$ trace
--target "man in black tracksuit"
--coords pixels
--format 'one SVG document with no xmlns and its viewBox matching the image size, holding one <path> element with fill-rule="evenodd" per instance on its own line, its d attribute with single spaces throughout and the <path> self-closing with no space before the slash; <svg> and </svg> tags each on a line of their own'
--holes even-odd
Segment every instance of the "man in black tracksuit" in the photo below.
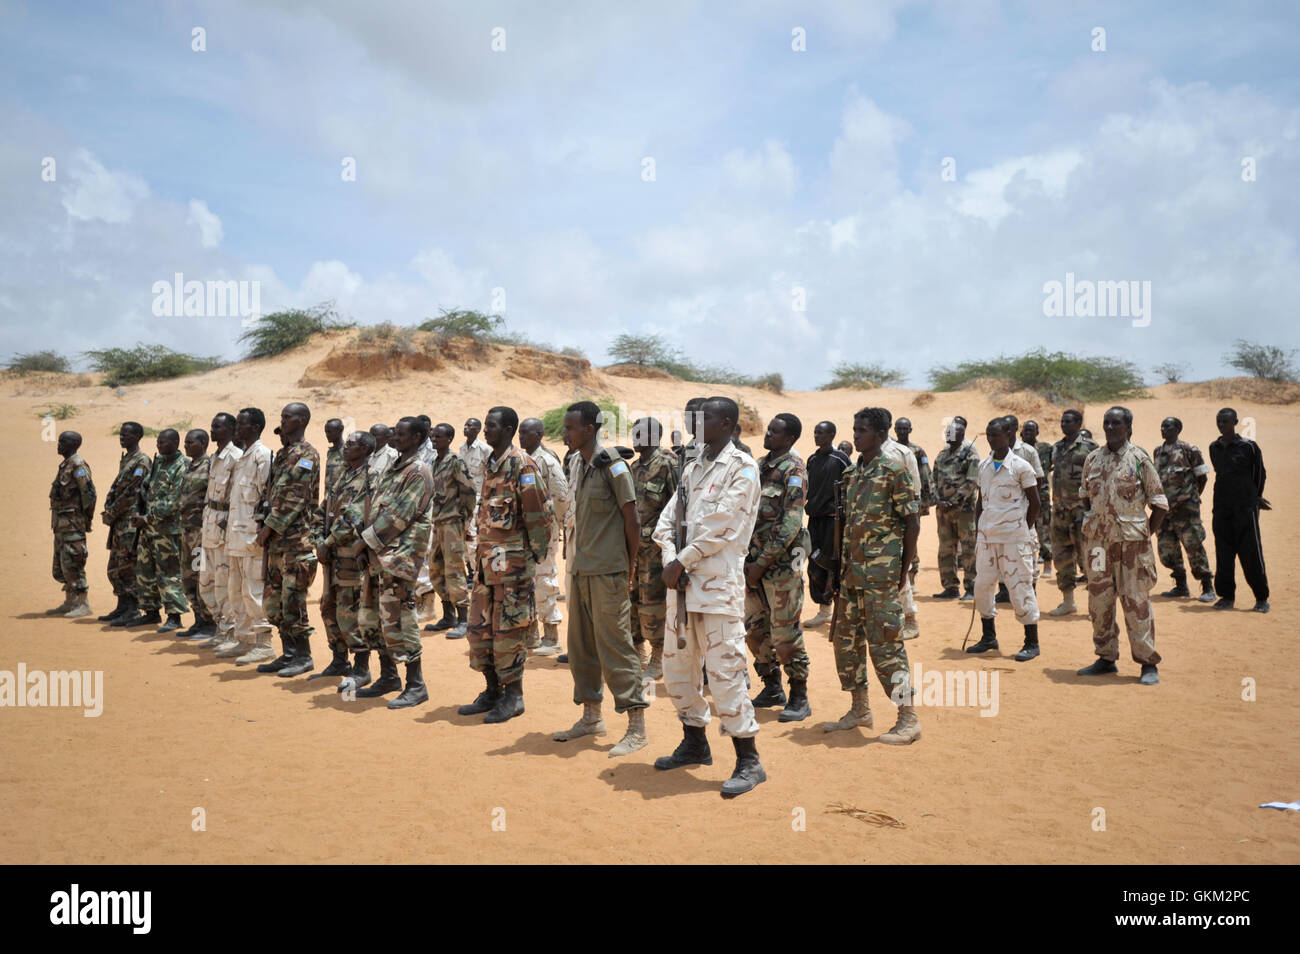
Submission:
<svg viewBox="0 0 1300 954">
<path fill-rule="evenodd" d="M 1259 523 L 1259 509 L 1271 509 L 1262 496 L 1266 474 L 1259 445 L 1236 434 L 1237 414 L 1232 408 L 1223 408 L 1215 418 L 1221 436 L 1209 445 L 1210 459 L 1216 474 L 1213 497 L 1212 528 L 1216 554 L 1215 590 L 1220 598 L 1214 605 L 1216 609 L 1232 609 L 1236 591 L 1235 560 L 1240 559 L 1244 576 L 1256 599 L 1255 612 L 1269 612 L 1269 591 L 1263 557 Z"/>
<path fill-rule="evenodd" d="M 835 488 L 846 468 L 852 466 L 851 459 L 834 447 L 835 425 L 829 421 L 823 421 L 814 428 L 814 439 L 818 449 L 807 458 L 808 490 L 805 508 L 812 552 L 830 553 L 835 547 L 834 534 Z M 819 606 L 819 613 L 805 623 L 805 627 L 819 627 L 831 619 L 831 602 L 826 593 L 828 585 L 827 571 L 810 559 L 807 563 L 812 597 Z"/>
</svg>

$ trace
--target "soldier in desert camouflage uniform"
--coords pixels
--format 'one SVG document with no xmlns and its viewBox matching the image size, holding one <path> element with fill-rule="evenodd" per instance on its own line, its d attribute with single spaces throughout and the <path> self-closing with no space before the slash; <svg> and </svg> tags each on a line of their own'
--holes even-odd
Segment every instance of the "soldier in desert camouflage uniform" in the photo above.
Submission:
<svg viewBox="0 0 1300 954">
<path fill-rule="evenodd" d="M 544 428 L 543 422 L 535 417 L 521 421 L 519 432 L 520 446 L 533 460 L 537 467 L 543 487 L 552 504 L 554 516 L 546 559 L 538 565 L 535 577 L 535 595 L 537 615 L 544 628 L 544 634 L 539 638 L 535 627 L 530 633 L 527 648 L 540 656 L 556 655 L 560 653 L 558 626 L 562 619 L 558 603 L 560 591 L 557 563 L 571 504 L 571 494 L 563 464 L 555 453 L 543 444 Z"/>
<path fill-rule="evenodd" d="M 370 550 L 369 558 L 378 564 L 379 586 L 378 609 L 386 651 L 380 661 L 389 660 L 379 680 L 356 694 L 360 697 L 375 697 L 402 687 L 396 672 L 396 663 L 406 664 L 406 684 L 400 695 L 387 704 L 392 710 L 423 704 L 429 697 L 422 673 L 422 650 L 415 592 L 420 569 L 425 563 L 431 528 L 433 481 L 429 468 L 422 460 L 420 448 L 428 436 L 427 425 L 420 417 L 410 416 L 399 419 L 392 439 L 400 454 L 384 477 L 364 519 L 366 525 L 360 536 Z"/>
<path fill-rule="evenodd" d="M 934 461 L 933 470 L 939 543 L 938 558 L 942 589 L 935 597 L 943 599 L 973 598 L 975 575 L 975 511 L 978 494 L 978 474 L 979 456 L 971 444 L 964 441 L 966 425 L 964 419 L 954 419 L 947 432 L 948 443 Z M 963 573 L 964 593 L 959 593 L 957 567 L 959 557 Z"/>
<path fill-rule="evenodd" d="M 640 536 L 636 565 L 630 579 L 630 597 L 634 626 L 639 632 L 639 637 L 649 648 L 649 658 L 644 669 L 644 676 L 652 681 L 662 677 L 663 644 L 666 621 L 666 589 L 662 577 L 662 553 L 653 538 L 654 529 L 664 508 L 678 486 L 677 460 L 660 447 L 662 427 L 654 418 L 641 418 L 632 427 L 632 445 L 639 456 L 631 462 L 630 467 L 636 491 Z"/>
<path fill-rule="evenodd" d="M 1154 464 L 1145 451 L 1131 443 L 1132 413 L 1124 407 L 1112 407 L 1103 417 L 1106 445 L 1090 452 L 1085 461 L 1082 476 L 1083 498 L 1086 508 L 1083 527 L 1089 608 L 1098 659 L 1090 666 L 1078 671 L 1078 675 L 1114 674 L 1119 653 L 1116 601 L 1121 604 L 1133 659 L 1141 665 L 1141 684 L 1153 685 L 1159 682 L 1157 666 L 1161 658 L 1154 645 L 1154 620 L 1148 591 L 1158 578 L 1149 536 L 1159 530 L 1169 507 Z M 1147 505 L 1153 509 L 1148 520 Z"/>
<path fill-rule="evenodd" d="M 482 422 L 475 418 L 468 418 L 464 424 L 463 433 L 466 439 L 458 449 L 457 454 L 465 464 L 480 502 L 487 461 L 492 449 L 479 436 L 483 428 Z M 476 509 L 467 527 L 466 552 L 470 570 L 477 566 L 476 555 L 476 548 L 478 517 L 478 502 L 476 502 Z"/>
<path fill-rule="evenodd" d="M 283 656 L 257 667 L 259 672 L 274 672 L 283 677 L 291 677 L 314 669 L 309 639 L 314 630 L 308 618 L 307 595 L 317 571 L 317 559 L 311 536 L 311 524 L 320 494 L 321 469 L 319 453 L 304 437 L 311 413 L 305 404 L 294 402 L 283 407 L 279 432 L 284 445 L 273 457 L 268 485 L 261 503 L 262 527 L 257 536 L 257 544 L 264 548 L 265 570 L 263 605 L 267 620 L 279 630 Z"/>
<path fill-rule="evenodd" d="M 902 609 L 898 594 L 915 553 L 919 526 L 917 497 L 906 468 L 881 454 L 881 446 L 888 437 L 889 412 L 882 408 L 863 408 L 854 417 L 854 444 L 860 455 L 857 465 L 845 472 L 843 540 L 840 554 L 842 619 L 832 638 L 842 689 L 852 694 L 852 708 L 836 722 L 822 724 L 826 732 L 874 726 L 868 699 L 868 656 L 879 681 L 898 707 L 898 722 L 878 740 L 890 744 L 908 744 L 920 738 L 921 730 L 912 702 L 909 661 L 901 635 Z"/>
<path fill-rule="evenodd" d="M 354 431 L 342 445 L 341 466 L 314 515 L 311 534 L 325 581 L 319 606 L 333 660 L 327 667 L 309 678 L 340 676 L 352 678 L 348 686 L 355 689 L 370 683 L 369 651 L 361 631 L 360 623 L 364 570 L 362 551 L 366 548 L 360 536 L 365 507 L 373 489 L 367 461 L 374 448 L 374 437 L 366 431 Z M 349 664 L 349 653 L 355 654 L 355 665 Z"/>
<path fill-rule="evenodd" d="M 753 700 L 754 707 L 785 706 L 778 718 L 781 722 L 800 721 L 812 714 L 807 695 L 809 661 L 800 624 L 803 601 L 803 571 L 811 546 L 802 518 L 807 491 L 807 473 L 803 461 L 791 451 L 802 431 L 801 422 L 794 414 L 776 414 L 766 430 L 763 448 L 769 452 L 756 462 L 761 485 L 759 507 L 746 558 L 746 643 L 754 658 L 754 668 L 765 687 Z M 788 702 L 781 685 L 781 665 L 785 668 L 791 686 Z"/>
<path fill-rule="evenodd" d="M 759 481 L 756 463 L 729 440 L 739 413 L 735 400 L 712 396 L 699 405 L 694 453 L 688 457 L 678 488 L 661 513 L 654 535 L 665 560 L 664 580 L 670 594 L 663 663 L 665 687 L 676 708 L 685 736 L 673 753 L 655 760 L 656 770 L 713 763 L 706 730 L 712 714 L 703 694 L 702 667 L 707 668 L 709 689 L 725 736 L 731 736 L 738 761 L 732 775 L 722 786 L 723 798 L 747 793 L 767 778 L 754 742 L 759 729 L 747 691 L 744 628 L 745 581 L 742 568 L 758 513 Z M 685 493 L 685 546 L 678 547 L 677 499 Z M 678 620 L 678 600 L 686 599 L 685 629 Z"/>
<path fill-rule="evenodd" d="M 480 490 L 477 524 L 476 564 L 468 627 L 471 668 L 483 674 L 487 687 L 473 702 L 458 708 L 459 715 L 486 714 L 484 722 L 500 723 L 523 713 L 523 671 L 527 653 L 524 641 L 535 620 L 533 580 L 537 565 L 546 558 L 554 512 L 541 484 L 535 462 L 511 443 L 518 429 L 518 417 L 513 408 L 501 406 L 492 408 L 485 418 L 483 432 L 491 449 Z"/>
<path fill-rule="evenodd" d="M 463 638 L 467 635 L 469 594 L 466 572 L 466 537 L 468 524 L 473 516 L 477 495 L 465 462 L 450 449 L 455 433 L 450 424 L 442 423 L 433 428 L 431 439 L 435 454 L 431 469 L 433 485 L 432 537 L 428 555 L 429 583 L 442 601 L 443 619 L 423 627 L 428 631 L 446 631 L 446 639 Z"/>
<path fill-rule="evenodd" d="M 144 428 L 136 422 L 124 422 L 119 429 L 119 442 L 124 452 L 120 461 L 119 471 L 105 498 L 102 518 L 109 531 L 106 545 L 110 552 L 107 575 L 118 602 L 114 610 L 98 619 L 104 622 L 114 622 L 120 618 L 136 615 L 137 604 L 135 582 L 135 568 L 138 533 L 131 521 L 150 471 L 150 459 L 138 448 Z"/>
<path fill-rule="evenodd" d="M 97 494 L 89 467 L 78 452 L 82 442 L 82 436 L 74 431 L 65 431 L 58 436 L 57 451 L 63 459 L 50 490 L 51 525 L 54 538 L 52 577 L 63 586 L 65 597 L 63 604 L 46 611 L 46 615 L 63 615 L 67 618 L 79 618 L 91 614 L 87 599 L 88 586 L 85 574 L 85 565 L 87 557 L 86 534 L 91 531 Z"/>
<path fill-rule="evenodd" d="M 1083 548 L 1083 524 L 1085 509 L 1082 491 L 1083 465 L 1087 457 L 1098 445 L 1082 430 L 1083 414 L 1075 409 L 1068 409 L 1062 414 L 1061 423 L 1063 437 L 1052 446 L 1052 511 L 1050 527 L 1053 560 L 1056 566 L 1056 580 L 1062 594 L 1062 603 L 1047 614 L 1055 617 L 1064 616 L 1077 611 L 1073 592 L 1077 584 L 1076 568 L 1086 577 L 1086 565 Z"/>
<path fill-rule="evenodd" d="M 142 509 L 130 518 L 139 535 L 135 575 L 138 609 L 135 615 L 113 621 L 113 626 L 132 627 L 162 623 L 160 608 L 167 613 L 166 623 L 158 628 L 157 632 L 170 632 L 180 628 L 180 615 L 188 610 L 182 582 L 180 505 L 183 481 L 187 465 L 186 458 L 180 453 L 178 432 L 169 428 L 159 433 L 157 440 L 158 453 L 152 463 Z"/>
<path fill-rule="evenodd" d="M 209 442 L 208 432 L 200 428 L 188 431 L 185 437 L 184 451 L 188 459 L 182 481 L 180 510 L 181 522 L 181 555 L 182 583 L 185 595 L 194 613 L 194 631 L 211 626 L 214 621 L 200 594 L 200 570 L 203 558 L 202 547 L 203 518 L 211 461 L 206 452 Z"/>
<path fill-rule="evenodd" d="M 1203 544 L 1206 535 L 1200 516 L 1201 496 L 1208 480 L 1209 469 L 1199 448 L 1178 438 L 1184 425 L 1177 417 L 1168 417 L 1161 424 L 1163 443 L 1156 448 L 1153 459 L 1169 504 L 1168 514 L 1160 528 L 1157 543 L 1160 562 L 1172 571 L 1175 586 L 1161 595 L 1167 597 L 1190 596 L 1182 551 L 1185 547 L 1193 576 L 1201 582 L 1202 591 L 1198 598 L 1202 602 L 1215 602 L 1213 576 Z"/>
</svg>

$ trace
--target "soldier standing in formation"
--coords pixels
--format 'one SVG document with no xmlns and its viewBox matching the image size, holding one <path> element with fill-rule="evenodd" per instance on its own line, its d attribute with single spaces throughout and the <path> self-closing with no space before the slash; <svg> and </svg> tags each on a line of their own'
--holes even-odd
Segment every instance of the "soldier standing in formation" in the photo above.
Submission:
<svg viewBox="0 0 1300 954">
<path fill-rule="evenodd" d="M 123 450 L 118 473 L 106 496 L 101 517 L 109 531 L 106 545 L 110 552 L 107 571 L 108 578 L 118 602 L 114 610 L 98 619 L 102 622 L 115 622 L 119 619 L 136 615 L 135 565 L 138 533 L 131 520 L 148 477 L 150 466 L 149 458 L 138 448 L 143 434 L 143 426 L 130 420 L 119 427 L 119 442 Z"/>
<path fill-rule="evenodd" d="M 1169 504 L 1168 514 L 1160 528 L 1157 543 L 1160 562 L 1173 572 L 1174 587 L 1160 595 L 1167 597 L 1188 597 L 1190 593 L 1182 552 L 1185 547 L 1193 575 L 1201 584 L 1200 602 L 1215 601 L 1213 576 L 1203 544 L 1206 534 L 1200 518 L 1201 495 L 1208 480 L 1209 469 L 1198 447 L 1179 438 L 1183 425 L 1177 417 L 1167 417 L 1161 424 L 1162 442 L 1152 456 Z"/>
<path fill-rule="evenodd" d="M 203 640 L 200 645 L 215 646 L 227 642 L 234 643 L 236 613 L 229 588 L 230 564 L 226 546 L 226 541 L 235 463 L 244 451 L 235 443 L 236 417 L 222 411 L 213 417 L 210 427 L 210 438 L 217 448 L 211 459 L 205 495 L 201 539 L 202 551 L 199 570 L 199 583 L 201 598 L 214 621 L 207 627 L 197 624 L 187 631 L 189 639 Z"/>
<path fill-rule="evenodd" d="M 1040 427 L 1036 421 L 1026 420 L 1021 429 L 1021 438 L 1024 444 L 1031 448 L 1037 453 L 1042 474 L 1038 481 L 1038 489 L 1041 506 L 1039 516 L 1034 528 L 1038 538 L 1039 548 L 1039 557 L 1042 565 L 1041 574 L 1051 573 L 1052 555 L 1050 530 L 1051 510 L 1050 486 L 1048 476 L 1053 470 L 1053 444 L 1039 440 Z"/>
<path fill-rule="evenodd" d="M 343 449 L 342 451 L 344 425 L 341 419 L 331 418 L 324 424 L 324 431 L 327 441 L 327 448 L 325 458 L 325 465 L 323 490 L 327 495 L 332 485 L 334 480 L 343 468 Z"/>
<path fill-rule="evenodd" d="M 678 485 L 677 461 L 660 447 L 661 423 L 653 418 L 640 418 L 632 427 L 631 439 L 638 456 L 630 465 L 636 492 L 640 540 L 634 569 L 630 577 L 630 596 L 633 618 L 634 643 L 648 647 L 649 657 L 643 668 L 643 677 L 653 681 L 662 677 L 663 640 L 666 621 L 666 589 L 662 577 L 662 553 L 653 539 L 653 533 L 662 512 Z"/>
<path fill-rule="evenodd" d="M 687 420 L 698 427 L 695 453 L 688 457 L 678 489 L 663 510 L 654 534 L 665 564 L 664 581 L 673 598 L 668 601 L 663 663 L 665 687 L 683 725 L 684 738 L 672 754 L 655 760 L 655 768 L 663 771 L 696 764 L 713 764 L 706 729 L 711 718 L 710 707 L 703 695 L 702 668 L 707 668 L 709 687 L 724 733 L 732 738 L 737 760 L 732 776 L 721 786 L 723 798 L 745 793 L 767 779 L 754 742 L 759 729 L 747 691 L 744 619 L 745 582 L 742 567 L 757 516 L 759 493 L 757 466 L 752 458 L 735 447 L 730 438 L 740 413 L 736 402 L 722 396 L 706 399 Z M 687 503 L 683 546 L 678 547 L 676 509 L 677 497 L 685 492 Z M 678 622 L 677 601 L 686 599 L 685 629 Z"/>
<path fill-rule="evenodd" d="M 942 591 L 934 596 L 938 599 L 973 599 L 975 576 L 975 508 L 977 499 L 979 456 L 971 442 L 965 442 L 966 423 L 964 418 L 954 418 L 945 434 L 947 445 L 935 459 L 933 471 L 939 544 L 938 559 Z M 959 590 L 957 569 L 959 559 L 963 575 L 964 590 Z"/>
<path fill-rule="evenodd" d="M 927 452 L 910 440 L 913 429 L 911 420 L 903 416 L 896 421 L 894 427 L 897 441 L 908 448 L 912 453 L 916 461 L 919 483 L 919 517 L 928 515 L 931 507 L 935 505 L 934 487 L 931 467 Z M 919 557 L 914 559 L 908 573 L 909 581 L 914 597 L 915 579 L 919 569 Z"/>
<path fill-rule="evenodd" d="M 512 444 L 520 421 L 513 407 L 501 406 L 489 410 L 483 431 L 491 451 L 480 488 L 477 523 L 479 545 L 474 554 L 474 580 L 468 628 L 471 667 L 485 676 L 486 689 L 472 702 L 457 709 L 462 716 L 487 712 L 483 722 L 500 723 L 524 713 L 523 680 L 527 634 L 535 622 L 534 585 L 535 568 L 547 557 L 553 514 L 534 461 Z"/>
<path fill-rule="evenodd" d="M 182 486 L 188 462 L 180 452 L 180 439 L 177 430 L 167 428 L 157 436 L 157 450 L 145 490 L 142 509 L 132 514 L 130 519 L 138 534 L 135 580 L 138 608 L 136 613 L 113 621 L 113 626 L 128 627 L 162 624 L 161 610 L 166 612 L 166 623 L 158 628 L 157 632 L 171 632 L 180 628 L 180 615 L 187 611 L 181 576 L 181 542 L 180 509 Z"/>
<path fill-rule="evenodd" d="M 1084 460 L 1098 445 L 1082 429 L 1083 413 L 1075 409 L 1066 409 L 1061 418 L 1062 438 L 1052 446 L 1052 514 L 1050 528 L 1052 555 L 1056 568 L 1056 579 L 1062 595 L 1062 602 L 1047 614 L 1057 618 L 1077 611 L 1073 593 L 1076 586 L 1076 568 L 1086 579 L 1086 552 L 1083 545 L 1083 520 L 1086 509 L 1082 487 Z"/>
<path fill-rule="evenodd" d="M 470 582 L 473 583 L 474 569 L 477 565 L 476 552 L 476 544 L 478 521 L 478 502 L 481 501 L 482 487 L 488 459 L 493 450 L 484 440 L 478 439 L 483 425 L 477 418 L 468 418 L 464 424 L 463 433 L 466 439 L 458 449 L 457 454 L 465 463 L 475 490 L 479 496 L 476 501 L 476 508 L 469 524 L 466 550 Z"/>
<path fill-rule="evenodd" d="M 1159 530 L 1169 508 L 1155 465 L 1145 451 L 1130 442 L 1133 414 L 1126 408 L 1115 406 L 1106 412 L 1102 421 L 1107 444 L 1090 452 L 1083 465 L 1082 489 L 1085 512 L 1083 530 L 1085 563 L 1093 637 L 1098 659 L 1077 674 L 1090 676 L 1116 672 L 1119 653 L 1116 601 L 1122 606 L 1132 657 L 1141 667 L 1140 683 L 1147 686 L 1159 683 L 1157 666 L 1161 658 L 1154 645 L 1154 621 L 1148 593 L 1157 578 L 1150 537 Z M 1153 509 L 1148 519 L 1147 505 Z"/>
<path fill-rule="evenodd" d="M 390 443 L 392 431 L 388 425 L 380 423 L 372 426 L 369 431 L 374 438 L 376 446 L 369 459 L 367 465 L 373 480 L 377 482 L 396 459 L 398 455 L 396 450 Z"/>
<path fill-rule="evenodd" d="M 817 449 L 807 460 L 808 490 L 805 507 L 808 518 L 807 528 L 810 540 L 810 553 L 830 553 L 834 548 L 834 529 L 836 488 L 845 470 L 853 465 L 851 458 L 833 445 L 837 430 L 832 421 L 823 421 L 814 426 L 814 439 Z M 809 559 L 808 566 L 810 594 L 819 606 L 819 612 L 803 625 L 808 628 L 817 628 L 830 621 L 832 614 L 832 598 L 829 591 L 829 581 L 826 569 L 820 563 Z"/>
<path fill-rule="evenodd" d="M 210 474 L 211 461 L 206 452 L 209 445 L 208 431 L 199 428 L 189 430 L 185 437 L 184 450 L 188 460 L 182 481 L 180 510 L 181 530 L 181 565 L 184 594 L 194 612 L 194 625 L 176 636 L 187 637 L 194 632 L 213 627 L 213 617 L 202 599 L 200 583 L 200 573 L 203 556 L 202 541 L 205 502 Z"/>
<path fill-rule="evenodd" d="M 562 619 L 558 603 L 560 592 L 557 559 L 560 553 L 563 531 L 570 507 L 570 493 L 564 467 L 559 457 L 542 443 L 544 435 L 544 423 L 536 418 L 529 418 L 521 422 L 519 432 L 520 447 L 534 460 L 545 492 L 551 501 L 554 513 L 546 559 L 537 566 L 535 578 L 536 611 L 545 633 L 539 638 L 535 628 L 530 634 L 527 648 L 538 656 L 558 655 L 561 651 L 558 635 L 558 626 Z"/>
<path fill-rule="evenodd" d="M 755 669 L 765 687 L 753 701 L 755 707 L 785 706 L 777 719 L 782 722 L 800 721 L 812 715 L 807 693 L 809 662 L 800 625 L 804 592 L 803 567 L 810 553 L 809 535 L 802 522 L 807 489 L 807 469 L 792 449 L 801 434 L 801 422 L 794 414 L 776 414 L 766 429 L 763 447 L 769 452 L 757 461 L 760 489 L 759 506 L 744 565 L 746 587 L 745 614 L 746 643 L 753 656 Z M 782 665 L 789 680 L 790 692 L 788 700 L 780 682 Z"/>
<path fill-rule="evenodd" d="M 1269 589 L 1263 555 L 1258 511 L 1271 508 L 1263 496 L 1266 474 L 1261 451 L 1256 443 L 1236 433 L 1237 415 L 1233 408 L 1223 408 L 1216 415 L 1216 425 L 1221 435 L 1210 446 L 1210 457 L 1216 473 L 1213 501 L 1212 525 L 1216 551 L 1215 588 L 1220 598 L 1215 605 L 1216 609 L 1231 609 L 1234 605 L 1236 588 L 1235 563 L 1240 558 L 1244 577 L 1256 600 L 1253 612 L 1269 613 Z"/>
<path fill-rule="evenodd" d="M 91 532 L 97 495 L 89 466 L 78 452 L 82 442 L 82 436 L 74 431 L 65 431 L 58 436 L 57 453 L 63 458 L 50 491 L 51 526 L 54 537 L 52 577 L 63 586 L 65 599 L 60 605 L 46 611 L 46 615 L 62 615 L 66 618 L 79 618 L 92 614 L 88 602 L 88 584 L 84 573 L 87 556 L 86 533 Z"/>
<path fill-rule="evenodd" d="M 884 408 L 864 408 L 854 416 L 854 443 L 860 459 L 845 475 L 840 592 L 843 617 L 839 631 L 832 634 L 836 663 L 842 689 L 852 695 L 851 709 L 836 722 L 822 724 L 825 731 L 839 731 L 875 725 L 868 701 L 868 659 L 887 694 L 899 706 L 896 724 L 878 740 L 888 744 L 910 744 L 921 737 L 921 728 L 912 703 L 909 662 L 901 635 L 902 611 L 899 595 L 915 553 L 919 526 L 917 495 L 904 465 L 880 453 L 888 434 L 890 415 Z"/>
<path fill-rule="evenodd" d="M 427 624 L 424 630 L 445 632 L 448 639 L 465 638 L 468 626 L 469 592 L 466 571 L 466 532 L 474 512 L 477 495 L 465 462 L 450 450 L 455 431 L 450 424 L 441 423 L 432 430 L 431 439 L 436 455 L 431 470 L 433 484 L 432 511 L 432 535 L 427 562 L 430 584 L 441 600 L 444 615 L 439 622 Z"/>
<path fill-rule="evenodd" d="M 224 536 L 229 570 L 227 586 L 234 624 L 225 641 L 216 644 L 214 656 L 236 658 L 237 664 L 262 663 L 275 657 L 271 642 L 271 628 L 263 608 L 265 551 L 259 538 L 258 507 L 270 477 L 273 454 L 259 439 L 266 423 L 264 413 L 260 408 L 250 407 L 240 411 L 236 418 L 236 433 L 243 450 L 233 465 L 229 495 L 229 514 Z"/>
</svg>

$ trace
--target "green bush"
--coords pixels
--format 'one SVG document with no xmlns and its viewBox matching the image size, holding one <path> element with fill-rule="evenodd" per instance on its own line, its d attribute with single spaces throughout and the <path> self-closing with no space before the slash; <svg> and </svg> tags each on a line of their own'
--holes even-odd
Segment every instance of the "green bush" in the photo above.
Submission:
<svg viewBox="0 0 1300 954">
<path fill-rule="evenodd" d="M 79 410 L 75 405 L 63 403 L 48 406 L 44 411 L 38 413 L 38 417 L 42 419 L 49 418 L 60 420 L 65 420 L 75 417 Z"/>
<path fill-rule="evenodd" d="M 442 309 L 439 317 L 426 320 L 417 327 L 419 331 L 431 332 L 444 339 L 467 337 L 479 342 L 490 343 L 509 343 L 504 340 L 504 318 L 499 315 L 489 315 L 473 310 L 462 309 L 450 310 Z"/>
<path fill-rule="evenodd" d="M 1056 404 L 1115 400 L 1147 396 L 1141 373 L 1133 363 L 1110 357 L 1080 357 L 1060 352 L 1047 352 L 1041 348 L 1017 357 L 1002 356 L 988 361 L 969 361 L 950 366 L 936 366 L 930 370 L 933 391 L 954 391 L 976 378 L 996 378 L 1009 380 L 1015 389 L 1033 392 Z"/>
<path fill-rule="evenodd" d="M 1253 377 L 1272 382 L 1293 382 L 1297 380 L 1294 360 L 1295 350 L 1287 351 L 1275 346 L 1265 346 L 1239 339 L 1235 342 L 1233 351 L 1224 356 L 1225 363 L 1247 373 Z"/>
<path fill-rule="evenodd" d="M 905 382 L 905 374 L 899 370 L 887 368 L 877 363 L 845 363 L 838 364 L 833 370 L 831 380 L 819 389 L 826 390 L 845 388 L 867 389 L 899 386 Z"/>
<path fill-rule="evenodd" d="M 766 390 L 778 394 L 782 394 L 784 389 L 783 376 L 778 372 L 774 372 L 755 379 L 753 386 L 759 389 Z"/>
<path fill-rule="evenodd" d="M 333 301 L 327 301 L 307 309 L 286 309 L 263 316 L 237 340 L 241 342 L 251 342 L 251 346 L 246 358 L 262 358 L 281 354 L 304 343 L 313 336 L 329 330 L 355 328 L 355 323 L 341 321 L 333 307 Z"/>
<path fill-rule="evenodd" d="M 175 351 L 160 345 L 147 345 L 139 343 L 132 349 L 116 348 L 86 351 L 85 355 L 90 359 L 93 369 L 106 375 L 105 385 L 111 387 L 157 380 L 169 379 L 210 370 L 223 364 L 217 356 L 201 357 Z"/>
<path fill-rule="evenodd" d="M 606 432 L 606 436 L 624 434 L 630 429 L 630 423 L 622 420 L 622 411 L 612 398 L 604 397 L 594 400 L 604 414 L 602 429 Z M 561 439 L 563 431 L 563 421 L 569 404 L 547 410 L 541 417 L 546 437 L 555 440 Z"/>
<path fill-rule="evenodd" d="M 399 326 L 386 321 L 377 325 L 362 328 L 355 337 L 356 342 L 367 345 L 377 350 L 393 355 L 411 354 L 416 350 L 413 340 L 415 329 L 408 326 Z"/>
<path fill-rule="evenodd" d="M 21 375 L 38 372 L 70 373 L 71 368 L 67 358 L 51 350 L 45 350 L 28 354 L 16 354 L 7 365 L 7 369 L 14 374 Z"/>
<path fill-rule="evenodd" d="M 1153 372 L 1160 377 L 1163 383 L 1178 383 L 1182 381 L 1189 367 L 1184 363 L 1168 362 L 1157 365 L 1152 368 Z"/>
</svg>

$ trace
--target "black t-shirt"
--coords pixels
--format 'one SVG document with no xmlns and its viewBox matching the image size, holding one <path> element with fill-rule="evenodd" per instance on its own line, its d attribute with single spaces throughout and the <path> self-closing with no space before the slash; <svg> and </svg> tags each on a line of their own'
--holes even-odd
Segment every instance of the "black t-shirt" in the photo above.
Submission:
<svg viewBox="0 0 1300 954">
<path fill-rule="evenodd" d="M 1247 438 L 1225 442 L 1221 436 L 1209 445 L 1210 459 L 1215 471 L 1215 480 L 1213 494 L 1213 511 L 1243 510 L 1256 508 L 1264 489 L 1266 474 L 1259 446 Z"/>
<path fill-rule="evenodd" d="M 806 465 L 809 484 L 805 512 L 810 516 L 833 516 L 835 504 L 835 484 L 840 480 L 844 470 L 853 465 L 851 460 L 837 449 L 826 451 L 819 449 L 808 458 Z"/>
</svg>

